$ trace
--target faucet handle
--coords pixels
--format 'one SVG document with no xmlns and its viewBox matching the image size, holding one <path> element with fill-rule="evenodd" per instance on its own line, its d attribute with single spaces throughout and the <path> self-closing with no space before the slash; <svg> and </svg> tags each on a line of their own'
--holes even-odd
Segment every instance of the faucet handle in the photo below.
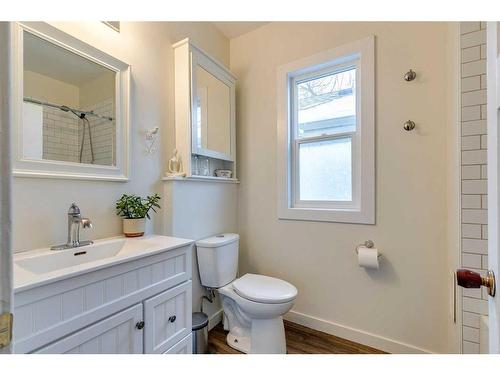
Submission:
<svg viewBox="0 0 500 375">
<path fill-rule="evenodd" d="M 78 206 L 73 202 L 70 207 L 68 211 L 68 214 L 71 215 L 78 215 L 80 214 L 80 210 Z"/>
<path fill-rule="evenodd" d="M 90 219 L 86 218 L 82 218 L 81 221 L 82 227 L 85 228 L 93 228 L 92 221 L 91 223 Z"/>
</svg>

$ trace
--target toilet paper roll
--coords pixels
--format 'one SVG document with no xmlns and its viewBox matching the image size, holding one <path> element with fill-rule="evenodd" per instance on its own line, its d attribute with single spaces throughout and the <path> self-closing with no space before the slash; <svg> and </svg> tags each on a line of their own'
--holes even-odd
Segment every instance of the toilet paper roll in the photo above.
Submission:
<svg viewBox="0 0 500 375">
<path fill-rule="evenodd" d="M 375 248 L 368 248 L 364 246 L 360 246 L 358 249 L 358 263 L 360 267 L 363 267 L 369 269 L 379 269 L 378 254 L 378 250 Z"/>
</svg>

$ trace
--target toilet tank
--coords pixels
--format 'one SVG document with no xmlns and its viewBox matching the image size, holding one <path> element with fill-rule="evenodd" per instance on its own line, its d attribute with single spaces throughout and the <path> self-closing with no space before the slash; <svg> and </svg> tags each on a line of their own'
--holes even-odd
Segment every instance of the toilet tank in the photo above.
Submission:
<svg viewBox="0 0 500 375">
<path fill-rule="evenodd" d="M 238 264 L 239 234 L 227 233 L 196 241 L 198 265 L 201 283 L 203 286 L 211 288 L 218 288 L 228 284 L 236 279 Z"/>
</svg>

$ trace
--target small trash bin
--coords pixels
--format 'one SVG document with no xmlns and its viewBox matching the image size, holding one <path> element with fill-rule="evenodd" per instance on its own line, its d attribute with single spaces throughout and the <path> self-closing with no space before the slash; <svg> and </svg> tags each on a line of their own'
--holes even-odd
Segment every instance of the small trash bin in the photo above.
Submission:
<svg viewBox="0 0 500 375">
<path fill-rule="evenodd" d="M 193 354 L 204 354 L 208 353 L 208 316 L 201 312 L 194 312 L 192 315 L 192 344 Z"/>
</svg>

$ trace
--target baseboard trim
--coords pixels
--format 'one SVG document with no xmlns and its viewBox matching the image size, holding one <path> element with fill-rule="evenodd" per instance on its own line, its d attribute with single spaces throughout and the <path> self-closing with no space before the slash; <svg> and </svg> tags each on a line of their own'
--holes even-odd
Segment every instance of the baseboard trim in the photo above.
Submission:
<svg viewBox="0 0 500 375">
<path fill-rule="evenodd" d="M 209 331 L 212 329 L 222 321 L 223 314 L 223 310 L 222 308 L 220 309 L 209 317 L 208 325 L 208 329 Z"/>
<path fill-rule="evenodd" d="M 292 310 L 285 315 L 284 319 L 317 330 L 365 345 L 390 353 L 397 354 L 434 354 L 431 351 L 408 344 L 360 330 L 312 316 Z"/>
</svg>

